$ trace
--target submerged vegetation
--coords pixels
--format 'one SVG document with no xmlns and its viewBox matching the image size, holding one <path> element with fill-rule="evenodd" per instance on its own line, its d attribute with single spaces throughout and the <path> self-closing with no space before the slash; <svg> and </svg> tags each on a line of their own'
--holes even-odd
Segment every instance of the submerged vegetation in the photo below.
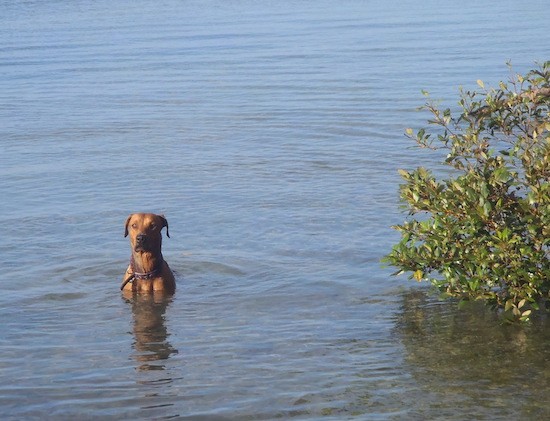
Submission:
<svg viewBox="0 0 550 421">
<path fill-rule="evenodd" d="M 550 297 L 550 60 L 524 75 L 514 75 L 509 82 L 500 82 L 499 88 L 487 88 L 478 80 L 479 89 L 475 91 L 460 91 L 459 112 L 442 109 L 430 99 L 423 108 L 431 114 L 429 123 L 434 129 L 407 130 L 407 135 L 421 147 L 444 152 L 444 164 L 450 169 L 448 178 L 439 179 L 428 169 L 421 167 L 411 171 L 399 170 L 405 182 L 400 187 L 400 195 L 409 215 L 405 222 L 394 227 L 401 233 L 401 239 L 385 260 L 400 269 L 396 273 L 409 272 L 416 281 L 429 280 L 446 296 L 469 300 L 483 300 L 502 310 L 507 319 L 528 321 L 533 311 L 548 304 Z"/>
</svg>

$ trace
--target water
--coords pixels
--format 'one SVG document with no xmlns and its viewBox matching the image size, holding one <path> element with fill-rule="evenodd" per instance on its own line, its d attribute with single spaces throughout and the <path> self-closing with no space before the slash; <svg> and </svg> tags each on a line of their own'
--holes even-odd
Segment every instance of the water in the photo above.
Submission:
<svg viewBox="0 0 550 421">
<path fill-rule="evenodd" d="M 464 2 L 286 1 L 280 2 L 218 1 L 99 2 L 0 1 L 0 191 L 1 273 L 0 320 L 0 412 L 3 419 L 376 419 L 545 419 L 550 415 L 549 328 L 544 319 L 528 327 L 503 327 L 491 312 L 477 306 L 458 311 L 453 304 L 438 302 L 405 278 L 395 278 L 378 262 L 398 237 L 388 226 L 401 220 L 397 202 L 398 168 L 437 164 L 435 158 L 410 149 L 403 128 L 420 125 L 427 116 L 414 111 L 423 101 L 421 88 L 453 105 L 459 86 L 474 87 L 478 78 L 490 84 L 509 77 L 505 64 L 510 59 L 519 73 L 548 58 L 548 7 L 542 0 L 523 6 L 510 1 Z M 169 221 L 171 238 L 164 241 L 164 255 L 177 274 L 178 290 L 173 299 L 156 302 L 146 296 L 127 301 L 117 291 L 130 254 L 122 223 L 133 211 L 163 212 Z"/>
</svg>

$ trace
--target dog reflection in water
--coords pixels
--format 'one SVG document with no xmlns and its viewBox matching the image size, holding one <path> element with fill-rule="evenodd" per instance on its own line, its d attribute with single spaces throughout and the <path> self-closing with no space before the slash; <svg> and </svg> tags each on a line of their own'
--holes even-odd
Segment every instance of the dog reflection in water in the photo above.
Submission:
<svg viewBox="0 0 550 421">
<path fill-rule="evenodd" d="M 133 319 L 133 333 L 135 341 L 133 346 L 135 350 L 134 358 L 137 362 L 141 363 L 138 367 L 139 370 L 164 370 L 164 365 L 163 361 L 168 359 L 173 354 L 179 353 L 168 341 L 169 334 L 165 324 L 165 312 L 171 301 L 171 297 L 164 294 L 134 294 L 125 291 L 123 295 L 126 300 L 132 307 Z"/>
</svg>

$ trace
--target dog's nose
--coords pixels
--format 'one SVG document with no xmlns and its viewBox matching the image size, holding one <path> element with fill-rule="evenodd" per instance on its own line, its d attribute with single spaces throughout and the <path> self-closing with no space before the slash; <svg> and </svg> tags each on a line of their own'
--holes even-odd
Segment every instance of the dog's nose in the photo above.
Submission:
<svg viewBox="0 0 550 421">
<path fill-rule="evenodd" d="M 138 234 L 136 237 L 136 242 L 139 244 L 144 243 L 146 240 L 146 235 L 144 234 Z"/>
</svg>

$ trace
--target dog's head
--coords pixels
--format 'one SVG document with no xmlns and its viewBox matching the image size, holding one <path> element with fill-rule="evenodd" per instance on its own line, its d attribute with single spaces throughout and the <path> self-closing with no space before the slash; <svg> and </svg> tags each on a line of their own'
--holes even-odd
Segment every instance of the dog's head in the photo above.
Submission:
<svg viewBox="0 0 550 421">
<path fill-rule="evenodd" d="M 161 229 L 166 226 L 166 234 L 169 238 L 168 223 L 166 219 L 163 215 L 159 215 L 148 213 L 136 213 L 130 215 L 126 220 L 124 237 L 130 236 L 130 241 L 133 252 L 160 252 L 162 240 Z"/>
</svg>

